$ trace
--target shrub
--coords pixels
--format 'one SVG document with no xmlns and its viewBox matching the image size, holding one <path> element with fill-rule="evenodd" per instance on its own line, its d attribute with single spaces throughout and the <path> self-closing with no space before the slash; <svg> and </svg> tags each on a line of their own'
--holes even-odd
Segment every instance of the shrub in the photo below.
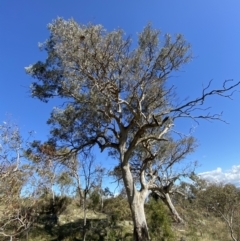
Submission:
<svg viewBox="0 0 240 241">
<path fill-rule="evenodd" d="M 145 208 L 146 212 L 147 221 L 151 238 L 152 241 L 170 241 L 174 240 L 174 236 L 173 232 L 171 228 L 171 220 L 165 207 L 162 201 L 151 198 L 148 203 L 147 203 Z"/>
</svg>

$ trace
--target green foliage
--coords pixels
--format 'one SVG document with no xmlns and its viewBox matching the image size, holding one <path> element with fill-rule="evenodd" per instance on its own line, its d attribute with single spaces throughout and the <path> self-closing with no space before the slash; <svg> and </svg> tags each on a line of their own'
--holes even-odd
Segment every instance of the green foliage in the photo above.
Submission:
<svg viewBox="0 0 240 241">
<path fill-rule="evenodd" d="M 55 197 L 54 201 L 50 195 L 44 195 L 39 198 L 39 200 L 38 209 L 40 213 L 50 214 L 59 215 L 64 211 L 71 202 L 71 198 L 65 196 L 63 197 L 59 196 L 55 196 Z"/>
<path fill-rule="evenodd" d="M 109 217 L 110 219 L 112 224 L 116 224 L 118 222 L 116 221 L 125 220 L 130 220 L 132 219 L 130 210 L 129 205 L 126 199 L 120 196 L 117 197 L 109 198 L 105 200 L 104 199 L 103 212 L 106 213 Z"/>
<path fill-rule="evenodd" d="M 89 197 L 88 197 L 90 202 L 89 207 L 92 209 L 97 211 L 98 210 L 99 210 L 101 200 L 101 196 L 99 192 L 99 190 L 95 189 L 97 190 L 93 190 L 89 195 Z"/>
<path fill-rule="evenodd" d="M 151 240 L 154 241 L 170 241 L 174 240 L 174 236 L 173 232 L 171 228 L 171 220 L 164 205 L 162 201 L 158 200 L 155 200 L 151 197 L 149 201 L 146 205 L 146 212 L 148 227 L 150 232 Z"/>
<path fill-rule="evenodd" d="M 68 172 L 63 172 L 59 174 L 57 178 L 57 183 L 60 187 L 60 191 L 62 196 L 65 194 L 66 196 L 69 192 L 69 190 L 72 185 L 73 187 L 74 181 L 73 179 Z"/>
</svg>

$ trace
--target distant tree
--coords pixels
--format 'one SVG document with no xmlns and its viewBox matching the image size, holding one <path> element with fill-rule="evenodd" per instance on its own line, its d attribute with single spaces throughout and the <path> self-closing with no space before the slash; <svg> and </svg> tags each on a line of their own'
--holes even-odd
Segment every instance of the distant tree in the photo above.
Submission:
<svg viewBox="0 0 240 241">
<path fill-rule="evenodd" d="M 183 203 L 179 203 L 182 205 L 188 210 L 197 210 L 202 212 L 206 216 L 213 216 L 220 217 L 226 224 L 230 235 L 233 241 L 239 241 L 240 235 L 239 229 L 240 221 L 240 189 L 235 186 L 231 184 L 219 184 L 210 182 L 193 173 L 190 177 L 190 182 L 181 182 L 177 188 L 179 192 L 183 198 Z M 181 201 L 179 197 L 177 197 L 177 202 Z"/>
<path fill-rule="evenodd" d="M 226 224 L 229 231 L 231 237 L 233 241 L 240 241 L 240 229 L 239 231 L 240 223 L 240 189 L 235 186 L 231 184 L 215 184 L 209 183 L 206 189 L 201 192 L 199 192 L 197 197 L 202 206 L 206 208 L 209 212 L 213 213 L 218 216 L 221 217 Z"/>
<path fill-rule="evenodd" d="M 26 151 L 26 153 L 28 157 L 32 162 L 32 167 L 35 171 L 39 178 L 38 181 L 39 181 L 38 185 L 42 190 L 47 189 L 49 194 L 50 193 L 51 193 L 52 199 L 52 203 L 54 206 L 55 198 L 55 192 L 54 187 L 57 183 L 58 177 L 60 170 L 60 164 L 55 156 L 56 156 L 56 151 L 54 146 L 49 143 L 46 143 L 42 144 L 38 141 L 35 141 L 31 143 L 31 147 Z"/>
<path fill-rule="evenodd" d="M 60 173 L 59 174 L 57 178 L 57 183 L 60 187 L 60 192 L 62 197 L 64 196 L 68 196 L 74 191 L 70 190 L 72 191 L 69 190 L 74 186 L 74 181 L 69 172 L 65 171 L 64 171 Z"/>
<path fill-rule="evenodd" d="M 79 197 L 79 204 L 82 209 L 84 214 L 82 232 L 82 236 L 84 241 L 86 240 L 87 230 L 87 211 L 89 207 L 88 200 L 89 196 L 93 191 L 99 189 L 97 188 L 101 188 L 101 184 L 104 173 L 104 168 L 98 165 L 96 165 L 94 157 L 88 153 L 87 155 L 83 155 L 85 156 L 79 161 L 77 156 L 75 155 L 74 155 L 70 158 L 68 158 L 63 162 L 65 167 L 67 168 L 66 171 L 68 171 L 69 175 L 73 177 L 73 181 L 75 182 L 76 186 L 76 196 Z"/>
<path fill-rule="evenodd" d="M 58 97 L 63 100 L 63 106 L 54 109 L 48 122 L 52 126 L 50 142 L 55 143 L 56 149 L 69 148 L 70 154 L 74 153 L 88 152 L 91 147 L 98 145 L 101 151 L 108 149 L 110 154 L 118 159 L 121 167 L 121 171 L 126 191 L 134 225 L 134 240 L 139 241 L 150 240 L 144 210 L 144 203 L 149 193 L 149 189 L 153 186 L 158 177 L 158 173 L 152 173 L 152 176 L 146 176 L 146 171 L 149 165 L 157 159 L 161 142 L 167 142 L 170 135 L 174 130 L 174 122 L 180 118 L 220 120 L 221 115 L 206 113 L 206 108 L 201 108 L 206 98 L 215 95 L 230 98 L 234 89 L 240 82 L 231 85 L 229 81 L 224 82 L 222 88 L 209 90 L 211 82 L 202 91 L 200 97 L 191 100 L 179 101 L 175 98 L 175 89 L 167 81 L 172 73 L 176 73 L 183 65 L 191 60 L 190 46 L 180 34 L 173 39 L 167 33 L 163 40 L 159 41 L 160 31 L 153 29 L 149 23 L 138 36 L 138 43 L 134 50 L 131 46 L 131 38 L 124 38 L 124 33 L 120 29 L 108 32 L 100 25 L 79 25 L 73 20 L 65 21 L 61 17 L 49 24 L 50 38 L 40 47 L 48 53 L 45 63 L 40 61 L 26 68 L 27 73 L 39 80 L 31 85 L 32 96 L 38 98 L 43 101 L 47 101 L 51 98 Z M 136 184 L 130 163 L 135 157 L 139 148 L 144 152 L 144 156 L 138 156 L 139 162 L 139 179 Z"/>
<path fill-rule="evenodd" d="M 0 151 L 1 155 L 0 156 L 1 160 L 0 165 L 0 171 L 1 178 L 3 178 L 8 176 L 18 171 L 19 171 L 20 161 L 20 155 L 22 154 L 23 146 L 23 142 L 18 126 L 9 122 L 4 121 L 2 125 L 0 125 Z"/>
<path fill-rule="evenodd" d="M 27 164 L 26 160 L 24 161 L 24 150 L 26 143 L 22 138 L 18 127 L 10 122 L 4 122 L 0 127 L 0 205 L 0 236 L 5 237 L 9 237 L 9 240 L 13 240 L 14 238 L 18 237 L 24 233 L 28 233 L 28 232 L 34 221 L 36 216 L 36 205 L 37 201 L 34 194 L 35 188 L 30 188 L 32 177 L 32 171 Z"/>
</svg>

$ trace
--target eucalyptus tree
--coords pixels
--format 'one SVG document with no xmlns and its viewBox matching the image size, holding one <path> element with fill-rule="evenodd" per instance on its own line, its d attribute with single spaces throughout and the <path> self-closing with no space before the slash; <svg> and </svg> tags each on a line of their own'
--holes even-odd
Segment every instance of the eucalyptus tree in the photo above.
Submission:
<svg viewBox="0 0 240 241">
<path fill-rule="evenodd" d="M 20 131 L 18 126 L 9 122 L 3 122 L 0 126 L 0 205 L 0 237 L 5 240 L 8 238 L 12 240 L 24 233 L 27 233 L 35 220 L 36 214 L 35 210 L 37 201 L 34 194 L 35 189 L 30 188 L 32 179 L 32 171 L 29 167 L 24 157 L 24 149 L 27 143 L 23 139 L 20 134 Z"/>
<path fill-rule="evenodd" d="M 177 185 L 174 185 L 176 181 L 181 179 L 183 177 L 190 177 L 192 174 L 196 166 L 196 161 L 184 163 L 186 156 L 194 151 L 196 147 L 196 140 L 191 136 L 174 141 L 170 136 L 167 142 L 160 143 L 158 147 L 158 155 L 154 161 L 149 162 L 147 167 L 145 170 L 145 176 L 146 180 L 152 179 L 153 175 L 158 176 L 155 180 L 152 185 L 149 185 L 149 191 L 151 191 L 151 196 L 155 197 L 156 199 L 159 198 L 165 203 L 172 215 L 174 219 L 178 222 L 184 223 L 184 220 L 180 216 L 175 207 L 172 201 L 171 196 L 179 192 Z M 141 157 L 146 156 L 143 147 L 136 150 L 134 157 L 129 160 L 134 181 L 138 186 L 142 184 L 139 183 L 141 173 L 141 169 L 139 168 L 141 165 Z M 118 182 L 121 181 L 122 183 L 122 176 L 120 164 L 114 168 L 111 174 Z"/>
<path fill-rule="evenodd" d="M 150 176 L 154 173 L 158 175 L 154 183 L 149 189 L 161 199 L 167 206 L 172 214 L 174 219 L 178 222 L 184 223 L 184 221 L 179 214 L 176 209 L 172 201 L 171 196 L 179 192 L 177 185 L 174 185 L 177 180 L 179 180 L 183 177 L 185 178 L 191 176 L 196 166 L 196 161 L 192 162 L 184 163 L 186 156 L 194 151 L 196 147 L 196 140 L 192 137 L 186 137 L 176 141 L 170 140 L 164 145 L 155 162 L 151 163 L 151 164 L 147 170 Z"/>
<path fill-rule="evenodd" d="M 224 184 L 226 185 L 220 184 L 208 183 L 205 189 L 198 193 L 197 198 L 201 206 L 206 209 L 210 212 L 212 212 L 221 218 L 225 223 L 231 237 L 233 241 L 240 241 L 240 232 L 239 228 L 240 222 L 240 189 L 232 184 Z"/>
<path fill-rule="evenodd" d="M 23 140 L 20 134 L 19 127 L 9 122 L 4 121 L 0 126 L 0 176 L 2 180 L 6 177 L 19 171 L 19 169 L 21 162 L 21 157 L 23 145 Z"/>
<path fill-rule="evenodd" d="M 172 131 L 175 120 L 179 118 L 206 119 L 220 119 L 219 115 L 204 114 L 204 109 L 197 109 L 198 105 L 202 105 L 207 96 L 217 95 L 230 97 L 233 89 L 239 82 L 231 85 L 227 80 L 220 89 L 209 90 L 210 84 L 202 90 L 200 97 L 178 103 L 175 98 L 174 88 L 168 83 L 169 75 L 179 70 L 183 65 L 191 60 L 190 46 L 180 34 L 173 38 L 168 34 L 159 42 L 160 31 L 153 29 L 149 23 L 138 36 L 138 42 L 133 49 L 130 37 L 125 37 L 123 30 L 119 29 L 108 32 L 100 25 L 80 25 L 73 20 L 66 20 L 59 18 L 48 25 L 50 37 L 39 47 L 47 52 L 46 61 L 39 61 L 26 68 L 26 72 L 39 81 L 32 82 L 31 89 L 32 96 L 44 101 L 54 97 L 60 97 L 63 103 L 60 107 L 53 110 L 48 122 L 52 127 L 50 141 L 58 148 L 69 148 L 70 154 L 84 152 L 96 145 L 103 151 L 108 149 L 110 154 L 118 158 L 121 168 L 121 172 L 131 211 L 134 225 L 134 240 L 150 240 L 144 210 L 144 202 L 147 197 L 157 178 L 157 173 L 152 172 L 150 176 L 146 177 L 146 168 L 158 157 L 159 143 L 168 141 L 168 134 Z M 135 157 L 137 148 L 143 148 L 144 155 L 138 156 L 140 173 L 138 183 L 136 183 L 131 169 L 130 160 Z"/>
<path fill-rule="evenodd" d="M 70 195 L 72 191 L 71 190 L 72 185 L 73 187 L 74 181 L 72 177 L 71 178 L 70 172 L 69 174 L 66 170 L 62 171 L 59 175 L 57 179 L 57 183 L 59 186 L 60 192 L 61 197 L 67 196 L 71 196 Z"/>
<path fill-rule="evenodd" d="M 42 144 L 38 141 L 35 141 L 31 143 L 31 147 L 29 147 L 26 151 L 26 155 L 28 158 L 32 163 L 32 167 L 38 180 L 38 184 L 39 188 L 38 192 L 41 193 L 41 191 L 48 192 L 45 194 L 50 194 L 51 196 L 51 202 L 54 207 L 55 201 L 56 184 L 58 184 L 58 179 L 61 174 L 61 169 L 62 167 L 60 162 L 58 162 L 58 158 L 55 155 L 56 150 L 53 146 L 47 143 Z"/>
<path fill-rule="evenodd" d="M 87 231 L 87 213 L 89 206 L 88 199 L 92 191 L 97 188 L 101 188 L 101 185 L 105 170 L 100 165 L 96 165 L 94 156 L 89 154 L 83 156 L 85 157 L 80 160 L 76 157 L 78 156 L 74 155 L 66 160 L 64 160 L 64 165 L 69 175 L 72 177 L 76 187 L 76 195 L 79 199 L 79 206 L 82 207 L 83 213 L 82 239 L 82 240 L 86 241 Z"/>
</svg>

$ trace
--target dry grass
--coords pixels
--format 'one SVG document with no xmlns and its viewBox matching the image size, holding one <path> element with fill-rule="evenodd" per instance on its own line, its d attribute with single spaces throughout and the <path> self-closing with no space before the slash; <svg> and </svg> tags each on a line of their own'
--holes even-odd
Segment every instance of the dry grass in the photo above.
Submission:
<svg viewBox="0 0 240 241">
<path fill-rule="evenodd" d="M 228 232 L 228 230 L 225 223 L 219 218 L 214 216 L 207 213 L 202 213 L 196 209 L 197 210 L 188 209 L 184 210 L 180 208 L 180 212 L 185 219 L 187 221 L 185 225 L 181 225 L 175 224 L 173 225 L 173 229 L 176 235 L 176 241 L 180 240 L 181 237 L 185 237 L 186 241 L 231 241 L 231 238 Z"/>
<path fill-rule="evenodd" d="M 59 216 L 59 217 L 58 221 L 60 225 L 72 222 L 75 222 L 80 219 L 83 220 L 84 216 L 84 211 L 79 207 L 73 203 L 69 205 L 68 206 Z M 91 210 L 87 210 L 87 219 L 94 220 L 101 219 L 105 219 L 107 218 L 105 214 L 101 213 Z"/>
</svg>

